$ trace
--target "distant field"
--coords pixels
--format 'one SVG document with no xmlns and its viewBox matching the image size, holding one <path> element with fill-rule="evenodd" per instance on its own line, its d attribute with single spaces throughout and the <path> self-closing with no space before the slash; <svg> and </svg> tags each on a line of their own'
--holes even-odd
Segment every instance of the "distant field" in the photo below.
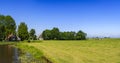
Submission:
<svg viewBox="0 0 120 63">
<path fill-rule="evenodd" d="M 34 46 L 34 47 L 43 51 L 45 56 L 55 63 L 120 63 L 120 39 L 105 39 L 101 40 L 91 40 L 75 41 L 43 41 L 40 43 L 24 43 L 30 46 Z"/>
</svg>

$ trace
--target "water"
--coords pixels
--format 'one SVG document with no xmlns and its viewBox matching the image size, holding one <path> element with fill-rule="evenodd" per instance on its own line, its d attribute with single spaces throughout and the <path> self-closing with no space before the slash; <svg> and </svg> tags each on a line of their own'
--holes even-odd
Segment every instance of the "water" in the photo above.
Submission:
<svg viewBox="0 0 120 63">
<path fill-rule="evenodd" d="M 20 50 L 20 49 L 13 47 L 9 45 L 0 45 L 0 63 L 53 63 L 51 62 L 46 58 L 45 57 L 41 57 L 41 60 L 35 59 L 29 52 L 25 53 L 22 53 Z"/>
<path fill-rule="evenodd" d="M 18 53 L 18 49 L 10 46 L 8 45 L 0 45 L 0 63 L 20 63 L 19 59 L 18 61 L 19 54 Z"/>
</svg>

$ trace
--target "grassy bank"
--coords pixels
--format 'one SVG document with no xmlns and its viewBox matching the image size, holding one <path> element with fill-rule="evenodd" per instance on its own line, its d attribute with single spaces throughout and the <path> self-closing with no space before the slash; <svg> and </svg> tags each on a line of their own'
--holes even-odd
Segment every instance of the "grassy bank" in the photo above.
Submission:
<svg viewBox="0 0 120 63">
<path fill-rule="evenodd" d="M 0 45 L 10 45 L 15 44 L 15 42 L 0 42 Z"/>
<path fill-rule="evenodd" d="M 32 46 L 25 45 L 28 43 L 18 43 L 17 42 L 16 47 L 21 49 L 22 52 L 27 53 L 28 52 L 32 55 L 37 59 L 40 59 L 43 55 L 42 51 L 39 50 Z"/>
<path fill-rule="evenodd" d="M 90 40 L 74 41 L 44 41 L 40 43 L 26 43 L 26 45 L 35 47 L 36 48 L 43 51 L 44 55 L 50 60 L 54 63 L 120 63 L 120 39 L 104 39 L 102 40 Z"/>
<path fill-rule="evenodd" d="M 20 54 L 19 59 L 20 59 L 22 63 L 37 63 L 35 62 L 40 63 L 52 63 L 49 61 L 48 60 L 45 56 L 44 57 L 42 51 L 38 49 L 35 48 L 35 47 L 27 45 L 27 42 L 0 42 L 0 45 L 10 45 L 11 46 L 19 49 L 19 56 Z M 29 57 L 28 59 L 28 55 L 29 53 Z"/>
<path fill-rule="evenodd" d="M 26 42 L 24 43 L 18 43 L 17 42 L 16 47 L 20 48 L 20 50 L 21 50 L 23 55 L 19 55 L 21 56 L 19 57 L 22 61 L 20 62 L 25 63 L 53 63 L 47 59 L 43 54 L 43 52 L 39 49 L 35 48 L 34 46 L 30 46 L 27 44 L 30 44 Z M 32 54 L 32 57 L 28 58 L 25 57 L 29 57 L 25 55 L 29 53 L 30 53 L 30 57 Z"/>
</svg>

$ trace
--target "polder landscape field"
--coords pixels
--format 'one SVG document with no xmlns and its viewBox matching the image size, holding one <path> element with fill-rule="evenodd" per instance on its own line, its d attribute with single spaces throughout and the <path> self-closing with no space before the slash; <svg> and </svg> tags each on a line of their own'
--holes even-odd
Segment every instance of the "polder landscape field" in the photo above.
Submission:
<svg viewBox="0 0 120 63">
<path fill-rule="evenodd" d="M 107 39 L 97 40 L 93 39 L 90 39 L 86 40 L 68 40 L 70 41 L 66 40 L 45 40 L 38 42 L 40 41 L 28 43 L 25 43 L 27 42 L 21 43 L 21 45 L 25 45 L 36 48 L 37 49 L 43 52 L 43 55 L 53 63 L 120 63 L 120 39 Z M 40 53 L 36 54 L 39 55 L 39 54 Z"/>
<path fill-rule="evenodd" d="M 120 28 L 119 30 L 120 24 L 120 0 L 1 0 L 0 3 L 0 63 L 120 63 Z"/>
</svg>

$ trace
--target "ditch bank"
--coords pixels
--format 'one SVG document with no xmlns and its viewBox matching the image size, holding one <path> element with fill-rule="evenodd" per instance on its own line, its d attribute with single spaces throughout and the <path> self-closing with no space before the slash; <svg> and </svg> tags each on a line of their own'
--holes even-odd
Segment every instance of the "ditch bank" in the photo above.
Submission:
<svg viewBox="0 0 120 63">
<path fill-rule="evenodd" d="M 20 59 L 22 62 L 20 63 L 27 63 L 25 62 L 32 63 L 53 63 L 43 55 L 43 52 L 35 48 L 36 47 L 26 45 L 22 43 L 19 43 L 14 46 L 18 48 L 22 51 L 21 54 Z"/>
<path fill-rule="evenodd" d="M 38 50 L 35 48 L 31 46 L 24 45 L 20 43 L 11 43 L 13 44 L 10 43 L 6 44 L 8 43 L 3 43 L 1 44 L 0 45 L 0 63 L 53 63 L 51 61 L 46 58 L 40 50 Z"/>
</svg>

